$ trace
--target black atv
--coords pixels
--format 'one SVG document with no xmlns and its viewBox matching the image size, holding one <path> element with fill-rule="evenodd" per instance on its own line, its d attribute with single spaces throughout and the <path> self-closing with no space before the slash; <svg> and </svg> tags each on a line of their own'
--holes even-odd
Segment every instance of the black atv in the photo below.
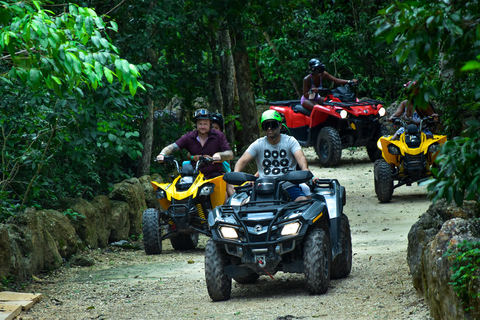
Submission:
<svg viewBox="0 0 480 320">
<path fill-rule="evenodd" d="M 216 208 L 208 215 L 208 223 L 212 233 L 212 238 L 208 240 L 205 250 L 205 273 L 208 292 L 213 301 L 228 300 L 231 294 L 232 278 L 239 283 L 253 283 L 262 275 L 273 275 L 279 271 L 290 273 L 304 273 L 308 290 L 315 295 L 327 292 L 331 278 L 344 278 L 350 273 L 352 265 L 351 233 L 348 218 L 343 212 L 345 201 L 345 188 L 335 179 L 325 179 L 312 186 L 312 200 L 290 202 L 282 186 L 286 181 L 296 184 L 304 183 L 313 177 L 310 171 L 293 171 L 277 177 L 260 178 L 244 173 L 226 173 L 223 180 L 234 185 L 241 185 L 248 181 L 254 181 L 253 187 L 247 186 L 236 187 L 236 193 L 229 199 L 229 203 Z"/>
</svg>

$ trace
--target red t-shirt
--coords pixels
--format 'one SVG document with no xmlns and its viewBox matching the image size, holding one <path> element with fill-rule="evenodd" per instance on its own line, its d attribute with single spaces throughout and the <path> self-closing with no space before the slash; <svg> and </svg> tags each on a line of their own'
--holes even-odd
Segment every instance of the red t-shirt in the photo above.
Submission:
<svg viewBox="0 0 480 320">
<path fill-rule="evenodd" d="M 198 131 L 196 130 L 187 133 L 180 138 L 175 142 L 179 148 L 185 149 L 192 155 L 208 155 L 213 156 L 214 153 L 226 151 L 231 149 L 223 133 L 214 129 L 210 129 L 207 139 L 203 147 L 198 139 Z M 199 169 L 208 179 L 223 174 L 223 163 L 207 164 Z"/>
</svg>

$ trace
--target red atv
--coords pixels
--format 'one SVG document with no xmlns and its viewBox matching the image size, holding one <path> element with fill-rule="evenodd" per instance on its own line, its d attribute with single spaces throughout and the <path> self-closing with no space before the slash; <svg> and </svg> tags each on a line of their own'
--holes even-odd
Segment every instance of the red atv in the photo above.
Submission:
<svg viewBox="0 0 480 320">
<path fill-rule="evenodd" d="M 334 166 L 339 163 L 341 157 L 342 149 L 350 147 L 366 146 L 369 157 L 373 161 L 380 159 L 382 155 L 377 146 L 378 138 L 388 134 L 386 127 L 378 120 L 387 113 L 380 100 L 369 100 L 359 101 L 352 89 L 354 83 L 332 89 L 319 88 L 319 94 L 325 98 L 324 105 L 315 105 L 312 111 L 302 107 L 299 100 L 278 101 L 270 102 L 270 109 L 276 110 L 285 117 L 286 125 L 290 131 L 291 135 L 297 139 L 301 145 L 306 147 L 314 146 L 322 166 Z"/>
</svg>

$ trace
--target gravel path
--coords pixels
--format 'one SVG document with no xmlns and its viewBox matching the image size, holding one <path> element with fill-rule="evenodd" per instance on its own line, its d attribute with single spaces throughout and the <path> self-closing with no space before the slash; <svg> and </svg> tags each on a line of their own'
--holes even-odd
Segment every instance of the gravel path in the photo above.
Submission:
<svg viewBox="0 0 480 320">
<path fill-rule="evenodd" d="M 124 250 L 113 247 L 81 253 L 95 259 L 96 263 L 93 267 L 66 267 L 46 275 L 27 287 L 25 291 L 43 293 L 43 299 L 27 312 L 22 313 L 20 319 L 270 319 L 431 319 L 428 309 L 413 287 L 406 260 L 407 236 L 410 227 L 430 205 L 425 188 L 420 186 L 402 187 L 395 190 L 392 202 L 387 204 L 379 204 L 373 189 L 373 164 L 368 159 L 364 150 L 358 150 L 353 154 L 344 149 L 342 164 L 335 168 L 322 168 L 317 164 L 313 149 L 304 149 L 312 171 L 317 177 L 335 178 L 346 187 L 347 199 L 345 213 L 349 217 L 352 231 L 353 265 L 351 274 L 345 279 L 331 281 L 329 290 L 325 295 L 314 296 L 307 294 L 303 275 L 277 273 L 272 281 L 268 276 L 262 276 L 255 285 L 241 285 L 233 282 L 231 300 L 212 303 L 206 290 L 203 255 L 206 239 L 202 235 L 198 250 L 183 252 L 173 251 L 168 240 L 164 242 L 164 254 L 149 257 L 142 251 Z"/>
</svg>

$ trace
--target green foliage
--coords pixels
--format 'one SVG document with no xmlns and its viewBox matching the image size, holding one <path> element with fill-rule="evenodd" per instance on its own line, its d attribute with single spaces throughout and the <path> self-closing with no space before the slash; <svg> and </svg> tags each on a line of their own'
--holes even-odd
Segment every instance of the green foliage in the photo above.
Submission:
<svg viewBox="0 0 480 320">
<path fill-rule="evenodd" d="M 111 22 L 106 24 L 92 9 L 80 7 L 71 3 L 65 13 L 56 16 L 54 12 L 42 9 L 43 1 L 33 1 L 32 5 L 28 2 L 14 3 L 2 2 L 0 6 L 0 15 L 3 19 L 0 24 L 0 51 L 8 50 L 9 55 L 1 58 L 5 61 L 9 61 L 7 68 L 0 69 L 0 74 L 5 81 L 16 79 L 20 79 L 22 83 L 36 90 L 43 88 L 54 90 L 57 95 L 64 96 L 66 92 L 72 95 L 76 90 L 81 96 L 83 92 L 80 83 L 94 90 L 103 85 L 106 79 L 108 83 L 112 83 L 114 75 L 122 83 L 122 89 L 128 86 L 131 94 L 135 95 L 137 88 L 144 88 L 137 80 L 139 73 L 136 66 L 118 57 L 118 50 L 109 40 L 106 30 L 116 30 L 116 24 Z"/>
<path fill-rule="evenodd" d="M 448 250 L 445 254 L 452 262 L 452 268 L 451 284 L 457 296 L 461 299 L 464 310 L 468 312 L 474 309 L 476 304 L 472 300 L 480 297 L 478 287 L 480 278 L 478 273 L 480 265 L 480 242 L 470 242 L 465 240 L 457 246 L 456 250 Z"/>
<path fill-rule="evenodd" d="M 480 161 L 480 121 L 474 119 L 467 121 L 466 137 L 457 137 L 452 140 L 447 141 L 443 146 L 440 153 L 437 158 L 440 168 L 431 168 L 436 178 L 427 187 L 434 202 L 443 197 L 449 203 L 453 201 L 460 206 L 463 204 L 464 199 L 479 201 L 480 191 L 480 168 L 478 165 Z"/>
<path fill-rule="evenodd" d="M 373 36 L 376 28 L 368 22 L 381 7 L 373 1 L 330 2 L 332 3 L 318 2 L 296 1 L 296 3 L 282 8 L 279 14 L 270 16 L 272 23 L 258 31 L 252 43 L 250 59 L 255 62 L 255 72 L 251 72 L 258 87 L 257 96 L 269 101 L 287 99 L 300 99 L 292 86 L 292 79 L 301 92 L 303 79 L 308 73 L 308 61 L 312 58 L 319 58 L 326 66 L 326 70 L 337 78 L 350 79 L 356 78 L 363 80 L 357 95 L 381 99 L 386 98 L 391 99 L 396 96 L 401 79 L 398 79 L 398 65 L 391 63 L 387 47 L 376 47 Z M 264 40 L 265 33 L 271 39 L 269 43 Z M 261 24 L 262 20 L 256 19 L 255 24 Z M 333 83 L 325 83 L 324 86 L 329 87 Z"/>
<path fill-rule="evenodd" d="M 66 211 L 62 212 L 70 221 L 76 221 L 86 219 L 86 217 L 85 216 L 73 211 L 72 209 L 67 209 Z"/>
<path fill-rule="evenodd" d="M 115 22 L 106 22 L 91 9 L 69 4 L 67 11 L 56 14 L 42 9 L 43 1 L 30 3 L 0 3 L 0 132 L 0 159 L 2 166 L 0 173 L 0 200 L 3 204 L 0 214 L 7 216 L 27 205 L 39 208 L 53 206 L 60 199 L 66 197 L 82 197 L 91 198 L 98 194 L 107 192 L 109 186 L 116 181 L 131 176 L 129 169 L 141 154 L 143 146 L 139 141 L 139 125 L 134 121 L 137 115 L 143 113 L 144 105 L 133 98 L 138 88 L 144 88 L 138 80 L 139 70 L 144 72 L 151 67 L 147 64 L 134 66 L 118 56 L 118 49 L 112 44 L 107 32 L 114 32 L 117 27 Z"/>
<path fill-rule="evenodd" d="M 480 22 L 478 14 L 480 10 L 480 4 L 476 1 L 418 1 L 396 2 L 379 12 L 379 16 L 372 21 L 378 29 L 375 34 L 379 40 L 391 47 L 396 61 L 403 66 L 404 72 L 410 79 L 419 80 L 420 95 L 416 102 L 421 106 L 426 106 L 429 100 L 440 92 L 448 89 L 445 78 L 456 76 L 454 82 L 460 81 L 466 74 L 461 70 L 474 70 L 477 65 L 475 60 L 479 53 L 477 44 L 480 39 Z M 450 97 L 447 106 L 455 108 L 461 103 L 460 92 L 455 91 Z M 476 93 L 480 90 L 477 83 Z"/>
</svg>

